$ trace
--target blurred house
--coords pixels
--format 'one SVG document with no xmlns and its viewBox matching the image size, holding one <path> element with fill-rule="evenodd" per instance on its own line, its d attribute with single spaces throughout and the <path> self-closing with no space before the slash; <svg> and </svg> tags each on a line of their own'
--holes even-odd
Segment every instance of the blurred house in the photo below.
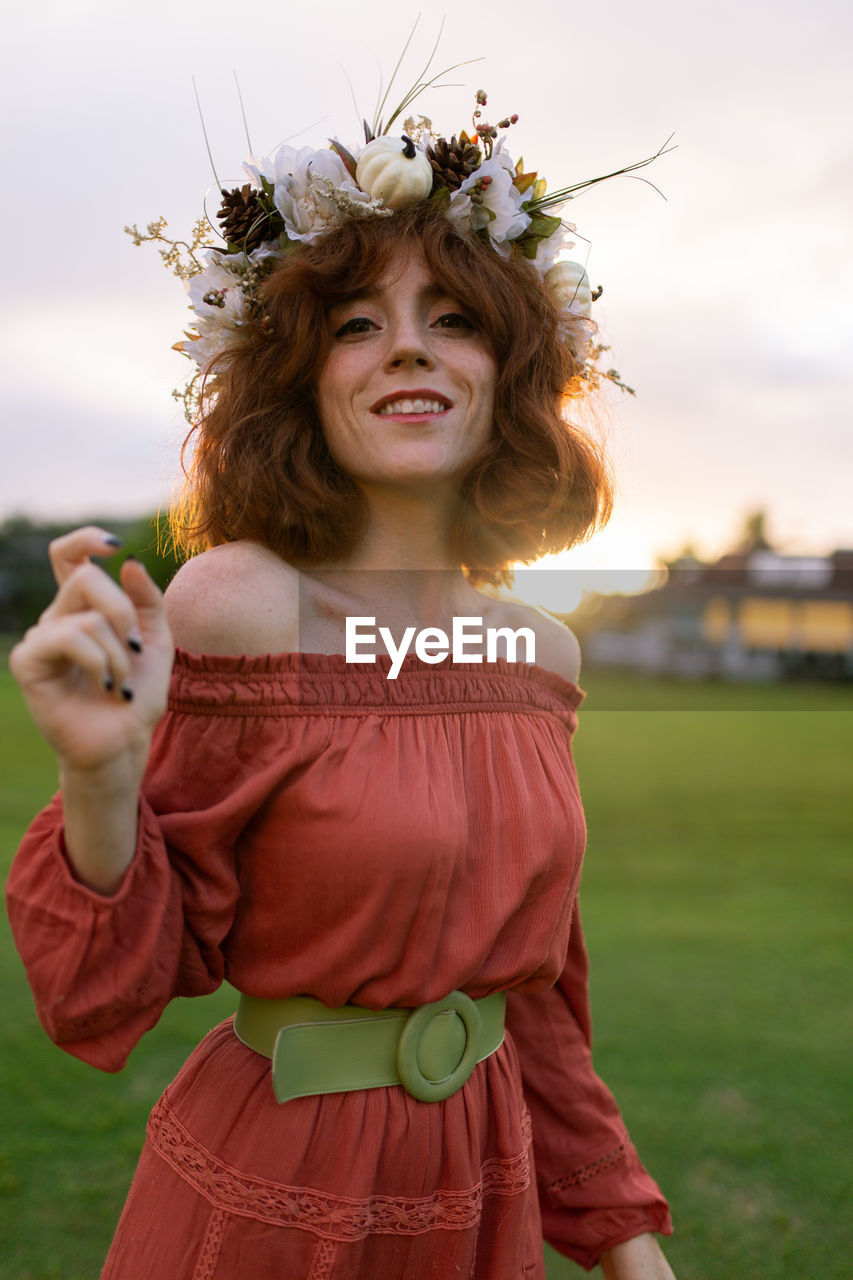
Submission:
<svg viewBox="0 0 853 1280">
<path fill-rule="evenodd" d="M 786 557 L 767 548 L 725 556 L 712 565 L 684 559 L 670 564 L 665 584 L 640 596 L 602 599 L 596 614 L 588 612 L 583 626 L 586 662 L 691 678 L 717 677 L 730 680 L 853 679 L 853 550 L 840 550 L 827 557 Z"/>
</svg>

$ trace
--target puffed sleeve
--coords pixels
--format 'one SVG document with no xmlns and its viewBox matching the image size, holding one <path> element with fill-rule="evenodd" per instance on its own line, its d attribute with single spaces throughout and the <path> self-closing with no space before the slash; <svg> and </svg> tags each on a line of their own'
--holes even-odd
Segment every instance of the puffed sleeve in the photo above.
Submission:
<svg viewBox="0 0 853 1280">
<path fill-rule="evenodd" d="M 121 1070 L 138 1039 L 156 1023 L 171 997 L 208 994 L 226 977 L 221 945 L 233 921 L 239 895 L 237 855 L 241 833 L 279 782 L 286 762 L 256 740 L 263 720 L 209 713 L 211 708 L 187 706 L 174 698 L 155 732 L 140 801 L 136 854 L 116 895 L 106 897 L 76 881 L 64 849 L 62 798 L 57 796 L 30 826 L 15 857 L 7 885 L 7 908 L 16 944 L 27 972 L 40 1021 L 53 1041 L 72 1054 L 107 1072 Z"/>
<path fill-rule="evenodd" d="M 645 1232 L 671 1234 L 672 1228 L 668 1205 L 656 1183 L 644 1168 L 626 1130 L 614 1097 L 593 1070 L 591 1051 L 591 1023 L 588 992 L 588 960 L 577 906 L 573 918 L 566 967 L 554 987 L 537 993 L 510 993 L 506 1021 L 519 1053 L 525 1097 L 531 1113 L 534 1152 L 544 1237 L 556 1249 L 589 1271 L 595 1267 L 603 1251 Z"/>
</svg>

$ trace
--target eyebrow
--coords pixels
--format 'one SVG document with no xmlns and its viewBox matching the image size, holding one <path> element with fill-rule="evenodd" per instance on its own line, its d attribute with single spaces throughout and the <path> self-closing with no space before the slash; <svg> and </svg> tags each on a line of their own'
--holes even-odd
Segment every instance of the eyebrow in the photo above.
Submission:
<svg viewBox="0 0 853 1280">
<path fill-rule="evenodd" d="M 333 303 L 330 309 L 330 313 L 347 306 L 358 303 L 379 300 L 387 290 L 372 286 L 347 296 Z M 438 283 L 433 281 L 423 286 L 419 291 L 419 298 L 429 304 L 442 298 L 450 298 L 457 299 L 457 295 Z"/>
</svg>

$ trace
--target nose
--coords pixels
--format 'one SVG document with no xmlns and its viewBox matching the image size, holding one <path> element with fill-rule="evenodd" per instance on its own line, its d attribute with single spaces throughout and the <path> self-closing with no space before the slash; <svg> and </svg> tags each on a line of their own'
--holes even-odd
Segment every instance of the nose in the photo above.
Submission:
<svg viewBox="0 0 853 1280">
<path fill-rule="evenodd" d="M 423 323 L 414 316 L 398 317 L 389 330 L 389 341 L 386 362 L 386 367 L 391 370 L 410 368 L 432 369 L 435 365 L 428 334 Z"/>
</svg>

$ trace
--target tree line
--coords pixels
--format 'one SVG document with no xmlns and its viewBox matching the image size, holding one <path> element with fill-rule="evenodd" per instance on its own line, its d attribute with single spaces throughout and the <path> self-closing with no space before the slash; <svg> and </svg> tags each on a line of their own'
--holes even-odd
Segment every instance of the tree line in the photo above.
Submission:
<svg viewBox="0 0 853 1280">
<path fill-rule="evenodd" d="M 56 588 L 48 557 L 48 545 L 54 538 L 84 524 L 94 524 L 122 538 L 123 546 L 115 555 L 98 562 L 114 578 L 125 555 L 132 554 L 142 561 L 154 580 L 163 590 L 176 571 L 180 562 L 171 550 L 166 534 L 165 522 L 162 516 L 143 516 L 125 520 L 97 516 L 66 522 L 39 522 L 17 514 L 0 524 L 0 635 L 15 638 L 36 622 L 55 594 Z"/>
</svg>

